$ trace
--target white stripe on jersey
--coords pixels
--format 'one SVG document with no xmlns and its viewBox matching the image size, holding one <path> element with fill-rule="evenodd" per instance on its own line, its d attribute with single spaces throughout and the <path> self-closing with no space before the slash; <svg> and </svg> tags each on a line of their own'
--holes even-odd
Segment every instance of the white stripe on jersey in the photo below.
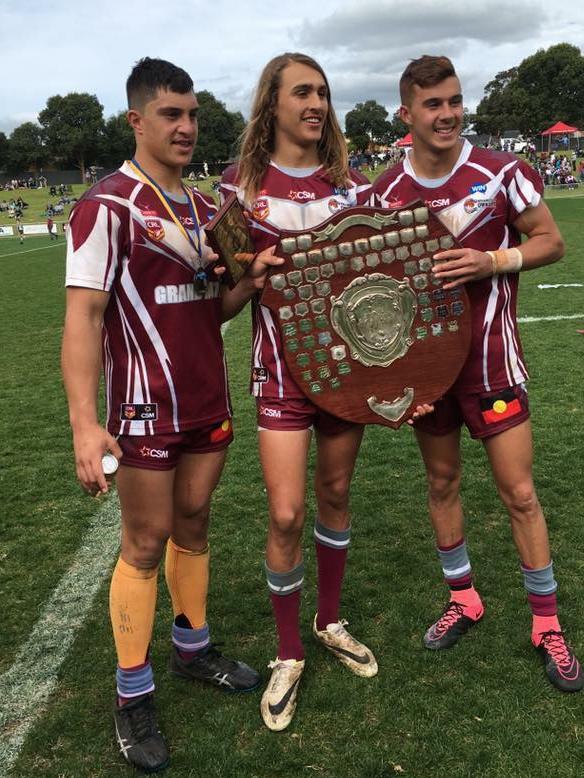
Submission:
<svg viewBox="0 0 584 778">
<path fill-rule="evenodd" d="M 156 328 L 145 305 L 141 299 L 132 279 L 126 265 L 119 280 L 141 322 L 157 356 L 168 386 L 172 402 L 172 412 L 174 431 L 179 433 L 178 416 L 178 403 L 173 380 L 169 369 L 170 359 L 161 337 Z M 138 351 L 138 343 L 135 347 Z"/>
<path fill-rule="evenodd" d="M 509 282 L 509 277 L 507 274 L 503 276 L 503 281 L 505 292 L 505 304 L 502 314 L 505 335 L 503 340 L 506 344 L 505 355 L 507 374 L 511 385 L 516 385 L 521 383 L 527 379 L 527 373 L 525 364 L 520 360 L 518 350 L 517 331 L 513 324 L 513 319 L 511 311 L 511 302 L 512 298 Z"/>
<path fill-rule="evenodd" d="M 137 340 L 124 313 L 120 300 L 116 296 L 116 302 L 120 316 L 127 352 L 127 367 L 126 372 L 127 376 L 126 397 L 131 398 L 131 403 L 142 403 L 144 399 L 144 393 L 141 385 L 146 382 L 146 402 L 150 402 L 150 396 L 147 373 L 143 355 L 138 346 Z M 145 435 L 146 431 L 145 422 L 140 420 L 126 422 L 128 427 L 127 432 L 120 430 L 120 434 Z M 133 342 L 137 355 L 137 360 L 132 355 L 129 339 Z M 143 378 L 138 369 L 138 362 L 141 363 Z"/>
<path fill-rule="evenodd" d="M 121 222 L 118 216 L 110 211 L 105 205 L 99 205 L 94 225 L 86 240 L 80 248 L 75 252 L 73 246 L 73 237 L 71 229 L 67 231 L 67 253 L 66 286 L 75 286 L 77 281 L 85 288 L 109 291 L 114 279 L 116 268 L 116 262 L 112 246 L 117 245 L 117 237 Z M 113 259 L 108 269 L 108 259 Z M 73 273 L 73 259 L 75 263 L 75 270 Z"/>
<path fill-rule="evenodd" d="M 538 205 L 542 197 L 536 191 L 533 183 L 524 176 L 522 172 L 518 169 L 515 175 L 515 179 L 518 189 L 526 203 L 526 207 L 534 207 Z"/>
<path fill-rule="evenodd" d="M 396 177 L 396 178 L 388 187 L 385 192 L 381 195 L 380 200 L 386 200 L 389 194 L 392 190 L 406 174 L 405 171 Z"/>
<path fill-rule="evenodd" d="M 260 312 L 263 320 L 264 325 L 269 336 L 272 346 L 274 358 L 276 366 L 276 371 L 278 383 L 278 397 L 283 399 L 283 393 L 282 366 L 275 339 L 274 334 L 276 327 L 270 310 L 267 306 L 259 305 Z"/>
<path fill-rule="evenodd" d="M 262 330 L 259 306 L 259 304 L 254 305 L 255 329 L 255 333 L 253 343 L 253 360 L 252 365 L 260 368 L 264 367 L 262 360 Z M 263 396 L 263 383 L 259 382 L 254 382 L 252 388 L 252 392 L 254 396 Z"/>
<path fill-rule="evenodd" d="M 483 381 L 486 392 L 492 390 L 489 383 L 488 366 L 488 348 L 490 332 L 496 309 L 499 292 L 499 276 L 495 275 L 491 277 L 491 289 L 483 321 Z"/>
</svg>

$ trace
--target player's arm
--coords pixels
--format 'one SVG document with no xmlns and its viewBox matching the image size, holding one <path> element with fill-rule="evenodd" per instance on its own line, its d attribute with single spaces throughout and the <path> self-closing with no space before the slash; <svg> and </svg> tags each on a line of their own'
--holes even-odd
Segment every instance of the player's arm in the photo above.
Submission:
<svg viewBox="0 0 584 778">
<path fill-rule="evenodd" d="M 103 316 L 110 296 L 108 292 L 86 288 L 70 287 L 67 290 L 65 322 L 62 349 L 62 369 L 72 431 L 77 476 L 83 487 L 91 493 L 106 493 L 108 488 L 101 463 L 102 455 L 108 450 L 121 459 L 122 452 L 116 440 L 98 423 L 97 398 L 101 368 Z"/>
<path fill-rule="evenodd" d="M 255 294 L 263 289 L 271 267 L 281 265 L 285 260 L 275 255 L 276 246 L 272 246 L 257 254 L 236 286 L 230 290 L 225 286 L 222 301 L 222 320 L 226 321 L 236 316 Z"/>
<path fill-rule="evenodd" d="M 541 200 L 537 206 L 526 208 L 515 221 L 513 226 L 528 238 L 518 247 L 507 249 L 494 249 L 484 252 L 469 248 L 458 248 L 440 252 L 434 255 L 434 259 L 438 261 L 432 271 L 437 278 L 445 280 L 443 288 L 447 290 L 468 282 L 478 280 L 496 274 L 534 269 L 555 262 L 564 255 L 564 244 L 558 228 L 546 204 Z"/>
</svg>

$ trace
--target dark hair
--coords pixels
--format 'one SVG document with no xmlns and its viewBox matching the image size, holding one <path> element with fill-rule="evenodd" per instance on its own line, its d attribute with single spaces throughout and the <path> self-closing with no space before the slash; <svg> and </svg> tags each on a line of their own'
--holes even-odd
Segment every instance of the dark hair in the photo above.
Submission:
<svg viewBox="0 0 584 778">
<path fill-rule="evenodd" d="M 406 68 L 401 76 L 399 84 L 400 92 L 400 97 L 402 104 L 408 105 L 411 99 L 414 85 L 424 88 L 437 85 L 449 77 L 456 76 L 454 67 L 450 59 L 444 56 L 436 56 L 424 55 L 419 58 L 411 61 Z"/>
<path fill-rule="evenodd" d="M 127 80 L 126 89 L 129 109 L 140 108 L 155 97 L 159 90 L 171 91 L 181 94 L 185 94 L 193 90 L 193 81 L 186 71 L 165 60 L 146 57 L 137 62 Z"/>
</svg>

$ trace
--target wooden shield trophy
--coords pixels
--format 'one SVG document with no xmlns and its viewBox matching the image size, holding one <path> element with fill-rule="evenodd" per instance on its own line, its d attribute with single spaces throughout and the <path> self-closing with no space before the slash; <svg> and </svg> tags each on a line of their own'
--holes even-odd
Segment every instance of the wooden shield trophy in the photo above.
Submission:
<svg viewBox="0 0 584 778">
<path fill-rule="evenodd" d="M 395 211 L 363 207 L 345 209 L 313 229 L 282 233 L 276 253 L 287 261 L 273 271 L 265 285 L 261 302 L 270 308 L 280 327 L 287 365 L 296 383 L 312 402 L 334 415 L 357 423 L 375 423 L 397 428 L 413 415 L 417 405 L 434 402 L 454 383 L 470 346 L 470 306 L 464 287 L 446 291 L 431 272 L 435 253 L 458 245 L 446 228 L 419 200 Z"/>
</svg>

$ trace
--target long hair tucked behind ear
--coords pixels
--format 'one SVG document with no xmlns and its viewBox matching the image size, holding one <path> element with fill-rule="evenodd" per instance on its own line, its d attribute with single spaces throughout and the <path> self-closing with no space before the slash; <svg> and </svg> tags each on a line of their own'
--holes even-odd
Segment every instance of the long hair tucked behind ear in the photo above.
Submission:
<svg viewBox="0 0 584 778">
<path fill-rule="evenodd" d="M 345 186 L 349 179 L 348 156 L 346 143 L 331 103 L 329 83 L 320 65 L 309 56 L 299 53 L 285 53 L 274 58 L 266 65 L 260 77 L 252 106 L 250 119 L 240 139 L 240 151 L 238 169 L 239 184 L 245 191 L 246 200 L 252 201 L 259 191 L 261 182 L 274 151 L 275 128 L 275 112 L 281 80 L 281 73 L 288 64 L 297 63 L 305 65 L 317 71 L 323 78 L 326 85 L 329 104 L 321 138 L 317 147 L 319 159 L 334 186 Z"/>
</svg>

